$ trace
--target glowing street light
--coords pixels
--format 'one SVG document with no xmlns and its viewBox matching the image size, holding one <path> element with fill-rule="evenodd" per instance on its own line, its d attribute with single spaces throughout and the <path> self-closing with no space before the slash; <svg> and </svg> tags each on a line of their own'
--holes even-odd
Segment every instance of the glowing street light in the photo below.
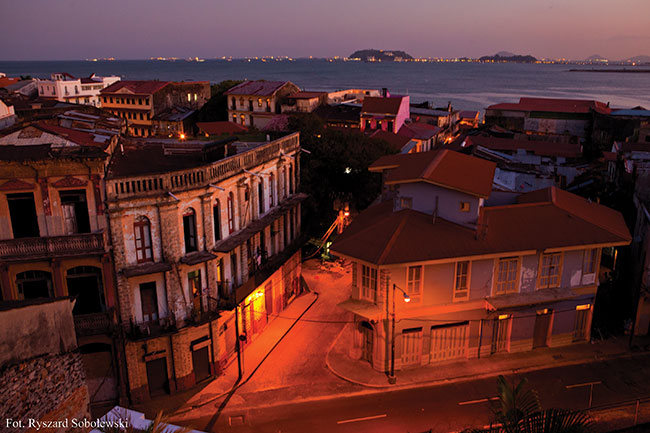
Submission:
<svg viewBox="0 0 650 433">
<path fill-rule="evenodd" d="M 395 325 L 396 321 L 395 314 L 395 293 L 397 289 L 401 291 L 403 295 L 403 299 L 405 303 L 410 303 L 411 299 L 407 293 L 403 289 L 399 288 L 396 284 L 393 284 L 392 303 L 392 327 L 391 350 L 391 358 L 390 371 L 388 380 L 390 384 L 396 383 L 396 379 L 394 370 L 395 364 Z"/>
</svg>

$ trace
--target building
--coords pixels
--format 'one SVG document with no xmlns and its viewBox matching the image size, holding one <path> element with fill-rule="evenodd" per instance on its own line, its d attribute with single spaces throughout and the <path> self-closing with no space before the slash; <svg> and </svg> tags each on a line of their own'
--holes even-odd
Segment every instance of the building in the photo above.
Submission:
<svg viewBox="0 0 650 433">
<path fill-rule="evenodd" d="M 200 133 L 207 137 L 213 136 L 216 137 L 226 137 L 241 134 L 246 134 L 248 130 L 247 128 L 236 123 L 225 121 L 216 121 L 212 122 L 197 122 L 196 125 Z"/>
<path fill-rule="evenodd" d="M 292 94 L 287 97 L 285 102 L 281 107 L 281 113 L 311 113 L 318 107 L 327 103 L 328 99 L 328 92 L 315 92 L 301 91 Z"/>
<path fill-rule="evenodd" d="M 256 81 L 245 81 L 224 92 L 227 97 L 228 111 L 228 119 L 233 122 L 248 127 L 254 127 L 258 129 L 263 129 L 271 120 L 275 115 L 281 113 L 281 106 L 287 101 L 289 96 L 300 92 L 299 87 L 292 83 L 287 81 L 271 81 L 260 80 Z"/>
<path fill-rule="evenodd" d="M 15 108 L 11 105 L 7 105 L 0 99 L 0 130 L 4 129 L 14 124 L 16 121 Z"/>
<path fill-rule="evenodd" d="M 460 127 L 470 129 L 479 127 L 479 115 L 480 115 L 479 111 L 475 111 L 460 111 L 459 115 L 459 119 Z"/>
<path fill-rule="evenodd" d="M 0 139 L 0 282 L 3 300 L 26 301 L 71 296 L 77 300 L 72 311 L 79 349 L 86 366 L 98 366 L 89 375 L 88 385 L 93 403 L 104 402 L 115 404 L 119 399 L 118 389 L 121 383 L 119 357 L 120 350 L 119 335 L 114 334 L 117 324 L 114 273 L 103 198 L 104 176 L 110 153 L 116 148 L 118 138 L 81 131 L 42 122 L 7 131 Z"/>
<path fill-rule="evenodd" d="M 414 140 L 407 136 L 379 129 L 372 131 L 368 131 L 370 138 L 377 140 L 382 140 L 386 142 L 395 153 L 410 153 L 418 151 L 418 141 Z"/>
<path fill-rule="evenodd" d="M 361 103 L 365 97 L 380 97 L 381 95 L 380 91 L 376 89 L 345 89 L 343 90 L 339 90 L 328 93 L 327 104 L 333 105 L 337 104 L 353 102 Z"/>
<path fill-rule="evenodd" d="M 49 80 L 37 80 L 38 95 L 43 98 L 55 99 L 59 101 L 101 107 L 101 101 L 99 95 L 101 90 L 120 80 L 119 76 L 100 77 L 93 74 L 88 77 L 77 78 L 67 73 L 54 73 Z"/>
<path fill-rule="evenodd" d="M 348 131 L 352 130 L 359 131 L 360 129 L 360 122 L 361 104 L 344 103 L 346 104 L 326 105 L 320 105 L 313 113 L 322 120 L 326 128 Z"/>
<path fill-rule="evenodd" d="M 29 426 L 28 421 L 68 422 L 68 427 L 56 425 L 46 430 L 54 432 L 73 431 L 70 424 L 72 419 L 90 419 L 89 402 L 89 391 L 85 381 L 86 377 L 82 357 L 78 352 L 73 313 L 74 300 L 67 298 L 13 301 L 0 301 L 0 340 L 4 349 L 0 352 L 0 385 L 3 391 L 0 395 L 0 416 L 2 420 L 2 430 L 8 432 L 37 431 Z"/>
<path fill-rule="evenodd" d="M 409 122 L 411 123 L 406 123 L 399 129 L 398 134 L 409 138 L 417 142 L 415 152 L 423 152 L 433 150 L 440 141 L 440 135 L 442 131 L 442 128 L 427 123 Z"/>
<path fill-rule="evenodd" d="M 130 397 L 135 402 L 147 400 L 152 396 L 185 390 L 204 380 L 217 375 L 238 356 L 237 347 L 243 350 L 300 291 L 300 208 L 305 195 L 299 193 L 299 135 L 292 134 L 273 141 L 258 143 L 230 142 L 172 143 L 139 143 L 124 146 L 123 153 L 117 153 L 111 163 L 106 187 L 121 317 L 127 337 L 125 347 Z"/>
<path fill-rule="evenodd" d="M 410 115 L 409 110 L 409 106 L 410 96 L 387 96 L 386 92 L 386 96 L 378 97 L 365 97 L 363 103 L 360 114 L 360 127 L 361 131 L 377 129 L 394 133 L 398 132 Z"/>
<path fill-rule="evenodd" d="M 173 107 L 183 107 L 188 110 L 198 110 L 210 97 L 210 86 L 208 81 L 188 82 L 146 81 L 138 81 L 122 80 L 106 88 L 101 91 L 102 107 L 106 110 L 123 119 L 127 122 L 127 131 L 130 136 L 147 137 L 152 136 L 157 132 L 166 137 L 172 129 L 177 132 L 180 128 L 184 128 L 183 116 L 173 116 L 173 110 L 181 110 Z M 165 119 L 171 120 L 172 116 L 175 120 L 171 123 L 165 121 Z"/>
<path fill-rule="evenodd" d="M 374 369 L 387 372 L 456 359 L 477 358 L 550 346 L 561 346 L 589 340 L 602 249 L 630 244 L 631 237 L 621 215 L 615 211 L 553 187 L 519 195 L 513 203 L 488 207 L 485 200 L 490 198 L 496 163 L 447 150 L 381 157 L 369 170 L 382 173 L 384 186 L 382 200 L 361 213 L 330 247 L 333 253 L 349 260 L 352 265 L 352 297 L 339 306 L 354 313 L 355 321 L 351 334 L 350 357 L 367 360 Z M 394 365 L 390 354 L 394 346 Z"/>
<path fill-rule="evenodd" d="M 502 103 L 489 106 L 486 110 L 485 117 L 485 124 L 496 125 L 517 132 L 529 135 L 541 135 L 561 137 L 568 141 L 579 142 L 591 139 L 591 133 L 594 123 L 594 113 L 609 114 L 611 110 L 608 104 L 593 100 L 582 100 L 521 97 L 518 103 Z"/>
<path fill-rule="evenodd" d="M 183 139 L 191 135 L 196 135 L 196 119 L 197 111 L 183 106 L 173 106 L 162 111 L 154 116 L 152 120 L 152 128 L 154 136 L 178 137 Z"/>
</svg>

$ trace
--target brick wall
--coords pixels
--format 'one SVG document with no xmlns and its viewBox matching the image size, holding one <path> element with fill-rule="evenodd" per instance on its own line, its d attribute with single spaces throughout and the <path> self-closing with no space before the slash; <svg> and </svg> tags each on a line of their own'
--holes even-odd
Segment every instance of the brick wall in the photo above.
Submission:
<svg viewBox="0 0 650 433">
<path fill-rule="evenodd" d="M 28 432 L 28 419 L 55 421 L 76 418 L 90 418 L 89 407 L 89 398 L 81 357 L 78 353 L 69 353 L 39 357 L 5 367 L 0 374 L 0 420 L 22 420 L 23 427 L 16 427 L 5 430 L 6 425 L 2 425 L 2 431 Z M 67 429 L 55 430 L 48 430 L 48 432 L 67 431 Z"/>
</svg>

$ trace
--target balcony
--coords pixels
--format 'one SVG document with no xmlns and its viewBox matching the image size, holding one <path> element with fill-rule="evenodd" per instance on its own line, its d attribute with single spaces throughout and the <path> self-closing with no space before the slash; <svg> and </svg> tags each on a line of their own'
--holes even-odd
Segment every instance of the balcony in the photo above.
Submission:
<svg viewBox="0 0 650 433">
<path fill-rule="evenodd" d="M 78 315 L 74 315 L 74 319 L 75 329 L 78 336 L 89 336 L 105 334 L 109 334 L 113 331 L 116 320 L 115 309 L 110 309 L 109 311 L 97 313 Z"/>
<path fill-rule="evenodd" d="M 31 260 L 46 258 L 72 256 L 104 253 L 106 244 L 104 232 L 100 232 L 59 236 L 27 238 L 0 240 L 0 260 Z"/>
<path fill-rule="evenodd" d="M 131 324 L 126 326 L 125 332 L 127 337 L 132 340 L 141 340 L 153 337 L 155 337 L 178 331 L 174 318 L 169 317 L 137 323 L 131 320 Z"/>
</svg>

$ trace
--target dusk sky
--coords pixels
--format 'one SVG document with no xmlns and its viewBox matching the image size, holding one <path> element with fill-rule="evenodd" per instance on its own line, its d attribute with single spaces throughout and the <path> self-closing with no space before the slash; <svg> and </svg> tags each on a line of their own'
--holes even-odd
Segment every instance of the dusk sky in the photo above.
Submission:
<svg viewBox="0 0 650 433">
<path fill-rule="evenodd" d="M 226 2 L 215 0 L 57 0 L 0 0 L 0 37 L 5 41 L 0 52 L 0 60 L 59 60 L 110 57 L 121 59 L 149 58 L 153 56 L 178 57 L 197 56 L 207 58 L 226 56 L 241 57 L 266 55 L 304 57 L 346 56 L 359 48 L 402 49 L 415 56 L 429 57 L 482 56 L 504 50 L 520 54 L 531 54 L 537 57 L 581 59 L 597 54 L 613 59 L 650 54 L 650 0 L 460 0 L 450 1 L 414 0 L 399 2 L 384 0 L 239 0 Z"/>
</svg>

